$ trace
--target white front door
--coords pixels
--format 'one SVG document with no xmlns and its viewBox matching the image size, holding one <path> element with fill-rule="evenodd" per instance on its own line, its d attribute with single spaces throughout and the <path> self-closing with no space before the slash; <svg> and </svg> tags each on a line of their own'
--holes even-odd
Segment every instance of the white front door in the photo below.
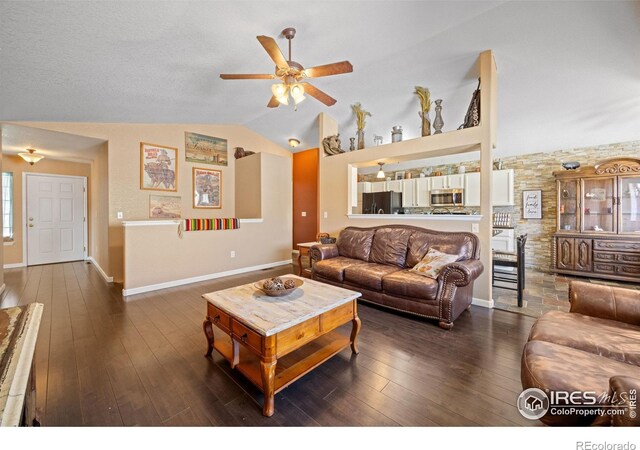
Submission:
<svg viewBox="0 0 640 450">
<path fill-rule="evenodd" d="M 26 216 L 27 238 L 27 265 L 32 265 L 64 262 L 84 259 L 85 249 L 85 190 L 86 178 L 80 177 L 69 177 L 26 174 Z"/>
</svg>

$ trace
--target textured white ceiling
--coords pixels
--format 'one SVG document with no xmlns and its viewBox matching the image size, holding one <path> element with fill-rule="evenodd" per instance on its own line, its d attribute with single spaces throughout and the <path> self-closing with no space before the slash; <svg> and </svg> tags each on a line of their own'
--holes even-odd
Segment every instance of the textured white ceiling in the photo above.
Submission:
<svg viewBox="0 0 640 450">
<path fill-rule="evenodd" d="M 259 1 L 155 2 L 0 2 L 0 120 L 174 123 L 240 123 L 284 146 L 292 135 L 302 140 L 301 149 L 317 146 L 316 116 L 323 110 L 339 120 L 344 146 L 355 133 L 355 123 L 349 105 L 359 100 L 373 115 L 367 124 L 367 145 L 373 145 L 373 134 L 382 135 L 388 143 L 392 125 L 403 125 L 406 138 L 419 136 L 418 102 L 412 93 L 414 85 L 430 86 L 433 98 L 443 98 L 445 131 L 455 129 L 462 121 L 475 84 L 477 54 L 486 49 L 494 50 L 499 73 L 498 156 L 640 139 L 640 2 L 555 2 L 299 1 L 281 2 Z M 271 80 L 222 81 L 218 73 L 272 72 L 274 66 L 255 38 L 259 33 L 276 37 L 288 25 L 299 29 L 293 44 L 293 59 L 308 67 L 348 59 L 354 66 L 354 73 L 315 80 L 314 84 L 339 100 L 331 109 L 309 98 L 294 111 L 292 107 L 268 108 Z M 278 36 L 277 41 L 284 50 L 287 42 Z"/>
</svg>

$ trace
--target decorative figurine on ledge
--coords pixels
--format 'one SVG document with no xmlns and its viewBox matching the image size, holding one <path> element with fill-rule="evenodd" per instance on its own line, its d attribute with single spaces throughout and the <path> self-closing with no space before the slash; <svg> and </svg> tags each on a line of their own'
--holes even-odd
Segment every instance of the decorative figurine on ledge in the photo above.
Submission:
<svg viewBox="0 0 640 450">
<path fill-rule="evenodd" d="M 322 143 L 325 154 L 329 156 L 338 154 L 346 152 L 340 148 L 341 142 L 339 138 L 339 134 L 335 135 L 329 136 L 323 139 Z"/>
<path fill-rule="evenodd" d="M 364 149 L 365 145 L 364 138 L 364 130 L 366 123 L 366 118 L 367 116 L 371 117 L 371 113 L 363 109 L 359 102 L 351 106 L 352 109 L 356 116 L 357 130 L 357 140 L 358 138 L 357 150 Z"/>
<path fill-rule="evenodd" d="M 444 123 L 441 112 L 442 112 L 442 99 L 438 99 L 434 102 L 436 103 L 435 110 L 435 117 L 433 125 L 434 127 L 434 134 L 441 134 Z"/>
<path fill-rule="evenodd" d="M 251 151 L 247 151 L 245 150 L 241 147 L 235 147 L 235 150 L 234 155 L 235 159 L 239 159 L 248 156 L 255 154 L 255 152 Z"/>
<path fill-rule="evenodd" d="M 349 137 L 350 145 L 349 150 L 352 151 L 356 150 L 355 149 L 355 139 L 356 138 L 352 137 L 350 139 Z"/>
<path fill-rule="evenodd" d="M 415 90 L 414 93 L 419 97 L 421 111 L 418 113 L 422 120 L 422 136 L 427 136 L 431 135 L 431 124 L 429 118 L 429 113 L 431 106 L 430 93 L 429 89 L 419 86 L 415 86 Z"/>
<path fill-rule="evenodd" d="M 383 142 L 383 137 L 378 135 L 374 135 L 374 142 L 376 146 L 381 145 Z"/>
</svg>

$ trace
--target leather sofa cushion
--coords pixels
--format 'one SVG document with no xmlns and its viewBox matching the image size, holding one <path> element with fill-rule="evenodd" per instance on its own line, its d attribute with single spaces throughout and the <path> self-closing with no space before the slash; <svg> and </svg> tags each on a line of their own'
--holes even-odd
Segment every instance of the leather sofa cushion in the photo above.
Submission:
<svg viewBox="0 0 640 450">
<path fill-rule="evenodd" d="M 474 257 L 475 243 L 472 236 L 460 233 L 432 233 L 413 230 L 408 242 L 408 249 L 406 267 L 411 268 L 420 262 L 431 247 L 444 253 L 458 255 L 458 261 L 470 259 Z"/>
<path fill-rule="evenodd" d="M 342 230 L 337 241 L 337 245 L 340 256 L 356 259 L 364 261 L 368 261 L 370 255 L 371 247 L 375 230 L 360 230 L 347 228 Z"/>
<path fill-rule="evenodd" d="M 375 231 L 369 261 L 375 263 L 393 265 L 400 267 L 404 267 L 406 260 L 408 242 L 413 230 L 407 229 L 382 228 Z"/>
<path fill-rule="evenodd" d="M 609 392 L 609 381 L 611 377 L 619 375 L 640 378 L 640 367 L 624 363 L 580 350 L 552 343 L 541 341 L 530 341 L 525 346 L 523 353 L 521 375 L 524 388 L 535 387 L 543 389 L 570 391 L 595 391 L 597 396 Z M 548 425 L 581 425 L 590 424 L 595 417 L 552 416 L 548 414 L 541 420 Z"/>
<path fill-rule="evenodd" d="M 398 295 L 404 297 L 412 297 L 418 299 L 432 300 L 436 299 L 438 291 L 438 281 L 423 276 L 405 269 L 386 275 L 383 279 L 383 291 L 388 294 L 393 295 Z"/>
<path fill-rule="evenodd" d="M 536 321 L 530 332 L 530 340 L 546 341 L 581 350 L 625 363 L 640 366 L 640 327 L 606 319 L 597 318 L 575 313 L 570 313 L 558 311 L 550 311 Z"/>
<path fill-rule="evenodd" d="M 383 277 L 400 269 L 395 266 L 369 263 L 367 264 L 360 264 L 346 267 L 344 271 L 344 278 L 346 282 L 356 285 L 362 286 L 366 288 L 378 291 L 382 291 L 382 283 Z"/>
<path fill-rule="evenodd" d="M 314 271 L 320 276 L 327 279 L 338 282 L 344 282 L 344 272 L 346 268 L 355 265 L 363 265 L 368 263 L 358 260 L 339 256 L 332 258 L 316 262 L 314 266 Z"/>
</svg>

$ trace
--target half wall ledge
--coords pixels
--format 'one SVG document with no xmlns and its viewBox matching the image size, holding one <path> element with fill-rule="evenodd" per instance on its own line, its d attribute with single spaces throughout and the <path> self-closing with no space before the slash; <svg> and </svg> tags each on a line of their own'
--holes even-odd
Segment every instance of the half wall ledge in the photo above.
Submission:
<svg viewBox="0 0 640 450">
<path fill-rule="evenodd" d="M 450 221 L 473 222 L 480 222 L 484 215 L 468 215 L 446 214 L 431 215 L 429 214 L 347 214 L 348 219 L 364 219 L 387 220 L 397 221 L 400 220 L 411 220 L 434 221 Z"/>
</svg>

